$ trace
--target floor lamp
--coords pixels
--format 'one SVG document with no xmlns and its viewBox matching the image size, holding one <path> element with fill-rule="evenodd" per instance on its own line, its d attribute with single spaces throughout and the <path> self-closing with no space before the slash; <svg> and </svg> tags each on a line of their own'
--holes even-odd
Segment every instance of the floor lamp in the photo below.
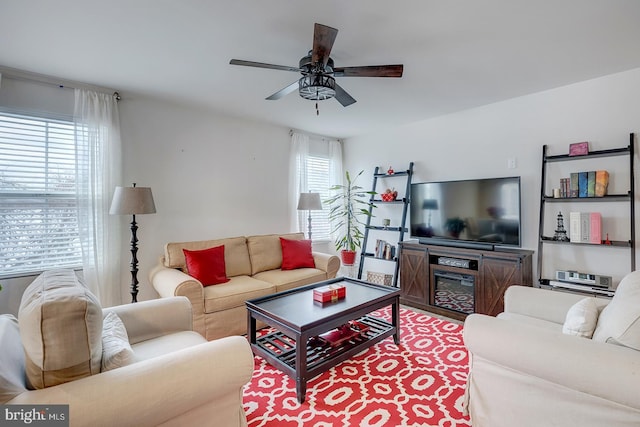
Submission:
<svg viewBox="0 0 640 427">
<path fill-rule="evenodd" d="M 310 241 L 312 239 L 311 214 L 311 210 L 322 210 L 322 204 L 320 198 L 320 193 L 315 193 L 310 192 L 306 193 L 300 193 L 297 210 L 308 210 L 308 237 Z"/>
<path fill-rule="evenodd" d="M 131 224 L 131 253 L 132 257 L 131 262 L 131 283 L 130 292 L 132 296 L 132 303 L 137 302 L 138 286 L 138 282 L 137 275 L 138 271 L 137 246 L 138 239 L 136 233 L 138 228 L 136 222 L 135 215 L 156 213 L 156 210 L 151 189 L 148 187 L 137 187 L 134 182 L 132 187 L 116 187 L 109 213 L 115 215 L 132 215 L 133 217 Z"/>
</svg>

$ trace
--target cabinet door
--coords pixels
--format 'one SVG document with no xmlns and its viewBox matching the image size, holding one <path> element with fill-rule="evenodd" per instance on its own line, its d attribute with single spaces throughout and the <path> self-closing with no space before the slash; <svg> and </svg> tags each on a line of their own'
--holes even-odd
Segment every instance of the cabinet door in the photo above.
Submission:
<svg viewBox="0 0 640 427">
<path fill-rule="evenodd" d="M 514 284 L 522 284 L 522 267 L 520 258 L 502 259 L 498 258 L 484 257 L 482 264 L 482 286 L 476 288 L 476 312 L 493 316 L 495 316 L 504 310 L 504 293 L 508 287 Z"/>
<path fill-rule="evenodd" d="M 428 260 L 427 251 L 418 249 L 408 248 L 403 248 L 401 252 L 400 265 L 400 298 L 409 303 L 413 302 L 422 306 L 428 304 Z"/>
</svg>

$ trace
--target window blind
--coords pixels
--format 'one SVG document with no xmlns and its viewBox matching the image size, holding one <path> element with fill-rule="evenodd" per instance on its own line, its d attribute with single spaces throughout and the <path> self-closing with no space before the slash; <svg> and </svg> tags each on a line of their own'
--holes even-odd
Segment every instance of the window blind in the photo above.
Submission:
<svg viewBox="0 0 640 427">
<path fill-rule="evenodd" d="M 5 113 L 0 113 L 0 275 L 5 277 L 34 273 L 52 268 L 72 268 L 81 266 L 81 252 L 78 232 L 76 186 L 76 159 L 73 122 Z"/>
<path fill-rule="evenodd" d="M 313 236 L 314 240 L 330 240 L 329 208 L 323 202 L 329 197 L 329 187 L 330 189 L 329 174 L 330 160 L 328 157 L 316 156 L 308 156 L 306 165 L 307 171 L 307 183 L 309 191 L 319 193 L 323 204 L 323 210 L 319 211 L 311 211 Z"/>
</svg>

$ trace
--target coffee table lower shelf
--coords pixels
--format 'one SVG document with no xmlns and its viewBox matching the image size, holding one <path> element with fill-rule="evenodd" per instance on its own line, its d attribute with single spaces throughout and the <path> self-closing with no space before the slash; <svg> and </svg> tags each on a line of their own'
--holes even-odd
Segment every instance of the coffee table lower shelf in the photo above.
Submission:
<svg viewBox="0 0 640 427">
<path fill-rule="evenodd" d="M 335 346 L 326 345 L 322 346 L 310 344 L 306 346 L 307 356 L 306 360 L 307 374 L 311 378 L 323 372 L 380 341 L 396 333 L 396 327 L 384 320 L 373 316 L 366 315 L 356 320 L 370 327 L 367 331 Z M 256 343 L 252 345 L 254 352 L 264 357 L 268 361 L 283 369 L 286 373 L 295 378 L 296 349 L 296 341 L 292 338 L 279 331 L 275 331 L 256 339 Z"/>
</svg>

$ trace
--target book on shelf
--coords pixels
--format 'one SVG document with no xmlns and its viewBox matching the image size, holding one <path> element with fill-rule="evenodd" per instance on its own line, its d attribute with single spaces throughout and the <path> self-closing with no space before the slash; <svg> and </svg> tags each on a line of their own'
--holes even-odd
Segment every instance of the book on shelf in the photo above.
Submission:
<svg viewBox="0 0 640 427">
<path fill-rule="evenodd" d="M 602 244 L 602 233 L 601 214 L 598 212 L 591 212 L 590 215 L 589 225 L 590 223 L 589 243 L 594 244 Z"/>
<path fill-rule="evenodd" d="M 587 174 L 587 197 L 595 197 L 595 192 L 596 172 L 594 171 L 588 171 Z"/>
<path fill-rule="evenodd" d="M 607 194 L 607 191 L 609 179 L 609 173 L 605 170 L 600 170 L 596 171 L 589 171 L 571 172 L 569 180 L 569 189 L 567 197 L 602 197 Z"/>
<path fill-rule="evenodd" d="M 579 188 L 578 173 L 574 172 L 570 174 L 570 192 L 569 197 L 579 197 Z"/>
<path fill-rule="evenodd" d="M 569 217 L 569 241 L 575 243 L 602 244 L 602 231 L 601 214 L 598 212 L 570 212 Z"/>
<path fill-rule="evenodd" d="M 569 234 L 570 242 L 577 243 L 581 242 L 580 221 L 580 212 L 570 212 L 569 217 Z"/>
<path fill-rule="evenodd" d="M 590 212 L 580 212 L 580 243 L 590 243 Z"/>
<path fill-rule="evenodd" d="M 578 197 L 587 197 L 588 195 L 588 173 L 586 172 L 578 172 L 579 193 Z"/>
<path fill-rule="evenodd" d="M 570 178 L 561 178 L 560 183 L 561 181 L 561 197 L 564 198 L 569 197 L 570 188 Z"/>
<path fill-rule="evenodd" d="M 608 186 L 609 179 L 609 175 L 608 171 L 604 170 L 596 170 L 595 185 L 595 197 L 602 197 L 606 195 Z"/>
</svg>

